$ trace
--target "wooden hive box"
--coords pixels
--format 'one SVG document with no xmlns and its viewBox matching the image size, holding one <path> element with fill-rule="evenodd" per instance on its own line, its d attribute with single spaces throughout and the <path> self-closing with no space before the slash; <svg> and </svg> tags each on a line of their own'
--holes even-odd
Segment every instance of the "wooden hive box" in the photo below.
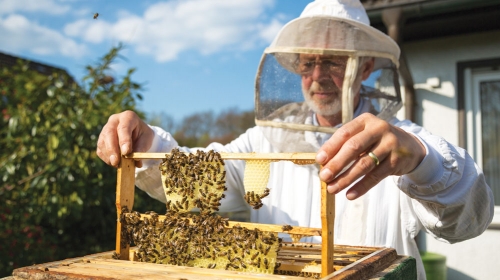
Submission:
<svg viewBox="0 0 500 280">
<path fill-rule="evenodd" d="M 16 269 L 13 273 L 13 279 L 308 279 L 312 277 L 326 279 L 404 279 L 416 279 L 416 267 L 414 258 L 397 255 L 395 249 L 387 248 L 333 245 L 334 203 L 335 196 L 327 193 L 326 184 L 322 182 L 321 212 L 322 228 L 294 227 L 286 232 L 281 225 L 275 225 L 235 222 L 229 222 L 229 228 L 237 225 L 251 229 L 257 228 L 263 231 L 289 233 L 293 241 L 289 243 L 284 242 L 278 253 L 279 268 L 275 269 L 275 274 L 269 274 L 169 265 L 138 262 L 134 252 L 135 248 L 131 248 L 121 240 L 123 227 L 120 220 L 123 207 L 133 209 L 135 186 L 135 159 L 164 159 L 166 154 L 154 153 L 136 153 L 122 158 L 117 177 L 116 205 L 117 213 L 116 251 L 108 252 Z M 220 154 L 223 160 L 248 160 L 252 159 L 287 160 L 301 164 L 314 163 L 315 153 L 245 154 Z M 322 244 L 299 243 L 301 236 L 321 236 Z"/>
</svg>

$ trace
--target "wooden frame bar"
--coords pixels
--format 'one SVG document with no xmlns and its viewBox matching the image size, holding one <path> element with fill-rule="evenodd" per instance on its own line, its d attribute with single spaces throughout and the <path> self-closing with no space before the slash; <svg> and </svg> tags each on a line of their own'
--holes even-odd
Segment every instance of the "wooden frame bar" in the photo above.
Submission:
<svg viewBox="0 0 500 280">
<path fill-rule="evenodd" d="M 326 277 L 334 271 L 334 238 L 335 196 L 327 192 L 327 183 L 321 182 L 321 212 L 322 229 L 298 227 L 289 231 L 283 231 L 281 226 L 273 225 L 250 223 L 231 223 L 230 226 L 237 224 L 254 229 L 256 227 L 262 230 L 268 231 L 289 233 L 293 238 L 293 235 L 321 235 L 322 239 L 321 256 L 321 276 Z M 129 245 L 123 243 L 121 238 L 122 228 L 120 220 L 122 211 L 122 207 L 126 206 L 130 212 L 133 207 L 135 187 L 135 160 L 142 159 L 163 159 L 169 154 L 161 153 L 133 153 L 129 155 L 122 156 L 117 175 L 116 203 L 117 217 L 116 251 L 120 259 L 125 260 L 129 259 Z M 277 161 L 284 160 L 291 161 L 297 164 L 315 164 L 316 153 L 220 153 L 222 160 L 270 160 Z"/>
</svg>

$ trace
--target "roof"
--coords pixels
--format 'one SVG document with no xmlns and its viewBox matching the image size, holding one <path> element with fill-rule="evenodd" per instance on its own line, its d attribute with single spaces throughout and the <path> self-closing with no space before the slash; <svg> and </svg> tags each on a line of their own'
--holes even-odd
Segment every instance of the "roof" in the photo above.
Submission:
<svg viewBox="0 0 500 280">
<path fill-rule="evenodd" d="M 73 79 L 65 69 L 58 67 L 39 62 L 37 62 L 24 58 L 19 57 L 1 52 L 0 53 L 0 68 L 5 66 L 10 67 L 14 66 L 20 58 L 23 62 L 28 62 L 28 65 L 29 69 L 37 71 L 42 74 L 49 75 L 55 72 L 64 72 L 70 76 L 72 80 L 74 80 Z"/>
<path fill-rule="evenodd" d="M 402 37 L 403 41 L 408 41 L 421 40 L 439 37 L 496 30 L 500 30 L 500 1 L 496 0 L 360 0 L 367 11 L 371 25 L 387 34 L 386 28 L 382 21 L 382 10 L 390 8 L 401 8 L 405 19 Z"/>
</svg>

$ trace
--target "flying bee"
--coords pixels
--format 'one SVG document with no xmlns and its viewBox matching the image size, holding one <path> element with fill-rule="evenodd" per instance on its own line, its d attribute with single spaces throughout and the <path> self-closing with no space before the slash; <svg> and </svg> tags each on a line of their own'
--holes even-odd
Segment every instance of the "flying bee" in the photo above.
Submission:
<svg viewBox="0 0 500 280">
<path fill-rule="evenodd" d="M 94 12 L 93 19 L 97 19 L 99 15 L 100 14 L 96 12 L 95 14 Z"/>
</svg>

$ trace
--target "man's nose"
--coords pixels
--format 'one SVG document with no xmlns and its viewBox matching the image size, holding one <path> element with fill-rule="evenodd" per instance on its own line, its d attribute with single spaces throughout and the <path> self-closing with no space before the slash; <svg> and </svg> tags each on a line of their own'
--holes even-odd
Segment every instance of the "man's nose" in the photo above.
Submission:
<svg viewBox="0 0 500 280">
<path fill-rule="evenodd" d="M 313 69 L 312 76 L 313 80 L 316 81 L 323 80 L 329 77 L 329 71 L 320 63 L 316 63 Z"/>
</svg>

